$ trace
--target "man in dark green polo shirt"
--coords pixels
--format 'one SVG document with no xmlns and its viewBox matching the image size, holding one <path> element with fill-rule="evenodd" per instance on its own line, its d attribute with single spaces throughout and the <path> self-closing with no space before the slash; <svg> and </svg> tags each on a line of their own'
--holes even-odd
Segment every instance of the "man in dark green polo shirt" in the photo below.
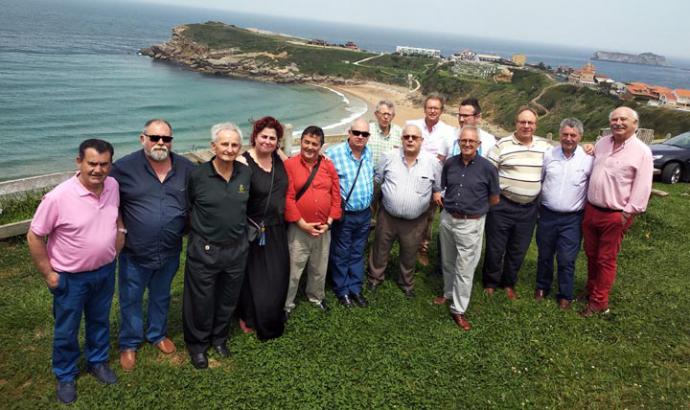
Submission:
<svg viewBox="0 0 690 410">
<path fill-rule="evenodd" d="M 208 367 L 207 351 L 210 346 L 223 358 L 230 355 L 227 345 L 230 321 L 236 307 L 244 274 L 248 248 L 246 229 L 246 211 L 252 169 L 236 160 L 242 145 L 242 135 L 238 127 L 230 122 L 213 125 L 211 147 L 215 155 L 210 161 L 201 165 L 192 172 L 188 180 L 187 190 L 191 228 L 188 240 L 183 302 L 183 318 L 184 336 L 193 366 L 199 370 Z"/>
</svg>

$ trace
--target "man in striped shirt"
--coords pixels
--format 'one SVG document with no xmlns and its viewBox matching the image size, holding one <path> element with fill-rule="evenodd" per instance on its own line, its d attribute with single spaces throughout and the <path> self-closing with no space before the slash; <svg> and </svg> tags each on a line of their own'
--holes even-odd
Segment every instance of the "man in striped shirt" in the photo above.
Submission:
<svg viewBox="0 0 690 410">
<path fill-rule="evenodd" d="M 551 144 L 545 139 L 534 135 L 537 125 L 537 113 L 526 105 L 518 110 L 516 118 L 516 132 L 498 141 L 489 154 L 488 159 L 497 167 L 501 192 L 500 202 L 489 211 L 486 220 L 486 251 L 483 269 L 483 285 L 487 294 L 492 295 L 497 287 L 504 288 L 509 299 L 514 300 L 518 297 L 514 288 L 518 277 L 518 273 L 530 243 L 536 222 L 538 207 L 537 201 L 541 188 L 541 178 L 544 152 L 551 148 Z"/>
</svg>

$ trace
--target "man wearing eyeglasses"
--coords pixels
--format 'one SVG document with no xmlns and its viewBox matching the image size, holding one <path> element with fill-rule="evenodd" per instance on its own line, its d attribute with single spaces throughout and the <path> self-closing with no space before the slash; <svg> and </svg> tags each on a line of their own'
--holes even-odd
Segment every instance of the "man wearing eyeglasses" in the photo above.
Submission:
<svg viewBox="0 0 690 410">
<path fill-rule="evenodd" d="M 389 152 L 383 156 L 377 165 L 374 178 L 376 183 L 381 184 L 382 204 L 378 211 L 374 243 L 371 249 L 369 261 L 368 288 L 373 291 L 383 282 L 390 252 L 394 241 L 398 240 L 400 247 L 399 255 L 400 269 L 398 284 L 408 298 L 414 297 L 414 276 L 416 252 L 425 232 L 428 206 L 433 192 L 439 191 L 441 165 L 431 154 L 421 151 L 423 140 L 421 130 L 413 125 L 406 125 L 401 139 L 403 147 Z"/>
<path fill-rule="evenodd" d="M 386 100 L 381 100 L 377 105 L 374 113 L 376 120 L 369 123 L 369 131 L 371 134 L 367 145 L 371 151 L 373 163 L 377 164 L 383 154 L 401 146 L 400 142 L 400 138 L 402 134 L 402 128 L 392 122 L 395 117 L 395 106 L 393 102 Z"/>
<path fill-rule="evenodd" d="M 333 290 L 341 305 L 348 308 L 355 304 L 364 308 L 369 304 L 362 294 L 362 287 L 364 275 L 364 253 L 368 238 L 371 216 L 371 203 L 373 196 L 373 167 L 371 151 L 366 145 L 370 136 L 369 125 L 364 119 L 358 119 L 351 124 L 346 142 L 327 149 L 327 155 L 333 163 L 338 174 L 343 212 L 341 219 L 333 223 L 329 261 L 329 269 L 334 283 Z"/>
<path fill-rule="evenodd" d="M 435 298 L 433 303 L 439 305 L 451 302 L 450 313 L 457 326 L 466 331 L 472 328 L 465 316 L 470 300 L 475 269 L 480 259 L 486 214 L 491 206 L 498 203 L 500 190 L 497 170 L 488 160 L 478 154 L 478 149 L 481 145 L 478 129 L 472 125 L 467 125 L 462 128 L 459 138 L 461 149 L 461 154 L 449 158 L 444 164 L 441 179 L 441 188 L 445 189 L 444 197 L 439 193 L 434 193 L 434 201 L 442 207 L 439 237 L 440 241 L 443 269 L 443 294 Z"/>
<path fill-rule="evenodd" d="M 501 192 L 500 202 L 491 208 L 486 219 L 486 250 L 483 269 L 483 283 L 486 295 L 493 295 L 496 288 L 504 288 L 509 301 L 517 299 L 515 288 L 518 278 L 518 273 L 530 244 L 537 218 L 538 206 L 537 199 L 541 190 L 541 182 L 544 153 L 552 147 L 546 139 L 533 135 L 537 128 L 537 113 L 531 108 L 525 106 L 518 109 L 515 122 L 516 129 L 513 134 L 499 140 L 489 154 L 488 159 L 497 167 Z"/>
<path fill-rule="evenodd" d="M 111 174 L 118 182 L 120 187 L 120 211 L 126 230 L 125 246 L 119 257 L 119 297 L 121 321 L 119 337 L 120 361 L 123 370 L 130 371 L 136 367 L 136 351 L 145 340 L 165 354 L 172 354 L 176 349 L 175 344 L 167 336 L 167 321 L 170 298 L 170 289 L 173 278 L 178 269 L 183 233 L 185 229 L 187 204 L 185 187 L 189 175 L 194 166 L 191 161 L 172 152 L 172 127 L 165 119 L 152 119 L 147 122 L 139 138 L 143 148 L 114 162 Z M 148 289 L 147 323 L 145 327 L 142 307 L 144 292 Z"/>
<path fill-rule="evenodd" d="M 451 144 L 456 139 L 455 128 L 447 124 L 440 120 L 444 107 L 445 101 L 443 97 L 437 94 L 432 94 L 426 97 L 424 104 L 424 111 L 425 117 L 421 119 L 410 121 L 406 124 L 416 126 L 421 130 L 424 141 L 422 146 L 422 150 L 429 153 L 434 157 L 443 154 L 443 147 Z M 428 250 L 432 235 L 432 226 L 437 207 L 434 203 L 431 203 L 427 215 L 427 227 L 426 232 L 419 249 L 418 259 L 421 265 L 426 266 L 429 264 Z"/>
<path fill-rule="evenodd" d="M 477 150 L 477 154 L 486 158 L 496 142 L 495 136 L 487 132 L 479 127 L 482 118 L 480 102 L 475 98 L 467 98 L 461 102 L 457 113 L 459 127 L 455 131 L 455 135 L 459 136 L 444 146 L 438 156 L 441 161 L 461 153 L 461 146 L 459 138 L 460 132 L 464 126 L 473 126 L 477 128 L 481 143 Z"/>
</svg>

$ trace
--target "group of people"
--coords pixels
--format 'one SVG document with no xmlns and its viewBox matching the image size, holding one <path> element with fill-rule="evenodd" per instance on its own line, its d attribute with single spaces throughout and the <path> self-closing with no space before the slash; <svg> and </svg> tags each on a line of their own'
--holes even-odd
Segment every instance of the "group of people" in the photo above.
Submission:
<svg viewBox="0 0 690 410">
<path fill-rule="evenodd" d="M 254 122 L 248 150 L 242 153 L 243 133 L 234 123 L 215 124 L 211 129 L 212 159 L 197 166 L 172 150 L 173 127 L 163 119 L 148 120 L 139 136 L 142 149 L 113 162 L 114 147 L 106 141 L 91 138 L 80 144 L 76 174 L 44 196 L 27 235 L 30 252 L 54 297 L 53 370 L 57 379 L 57 398 L 65 404 L 76 400 L 77 363 L 80 353 L 78 333 L 82 314 L 86 322 L 85 344 L 88 372 L 107 385 L 118 381 L 108 364 L 109 318 L 117 269 L 120 307 L 119 360 L 124 372 L 136 369 L 137 350 L 147 341 L 166 355 L 177 350 L 166 332 L 172 280 L 179 267 L 183 236 L 188 233 L 182 306 L 184 338 L 191 364 L 198 369 L 208 368 L 208 351 L 227 358 L 230 354 L 227 344 L 232 317 L 237 317 L 242 330 L 264 340 L 280 337 L 295 305 L 303 271 L 307 271 L 305 298 L 317 309 L 328 312 L 325 295 L 327 273 L 339 305 L 367 307 L 363 287 L 374 293 L 385 279 L 393 242 L 399 242 L 399 274 L 396 282 L 406 297 L 415 298 L 415 263 L 428 264 L 432 222 L 441 208 L 438 240 L 439 268 L 443 276 L 443 291 L 432 303 L 449 306 L 451 317 L 461 329 L 471 330 L 466 314 L 485 236 L 486 242 L 482 280 L 487 296 L 502 288 L 510 300 L 515 299 L 518 274 L 536 226 L 539 253 L 535 299 L 541 300 L 550 295 L 557 258 L 558 306 L 568 310 L 573 300 L 574 267 L 582 236 L 588 261 L 587 304 L 580 314 L 586 317 L 606 311 L 623 235 L 637 215 L 645 211 L 652 184 L 652 152 L 635 136 L 639 121 L 636 111 L 620 106 L 609 114 L 612 134 L 583 149 L 580 145 L 584 127 L 578 119 L 566 119 L 561 122 L 559 146 L 535 135 L 538 114 L 528 106 L 517 110 L 514 133 L 499 140 L 480 128 L 481 110 L 478 100 L 469 97 L 459 104 L 457 129 L 440 121 L 445 99 L 432 94 L 424 101 L 424 118 L 399 126 L 394 124 L 395 104 L 385 100 L 376 105 L 375 121 L 355 120 L 347 130 L 347 141 L 326 147 L 323 129 L 311 125 L 302 131 L 299 154 L 288 158 L 279 147 L 285 130 L 277 119 L 267 116 Z M 374 220 L 374 240 L 366 260 L 366 247 Z M 143 299 L 148 290 L 147 318 L 143 316 Z"/>
</svg>

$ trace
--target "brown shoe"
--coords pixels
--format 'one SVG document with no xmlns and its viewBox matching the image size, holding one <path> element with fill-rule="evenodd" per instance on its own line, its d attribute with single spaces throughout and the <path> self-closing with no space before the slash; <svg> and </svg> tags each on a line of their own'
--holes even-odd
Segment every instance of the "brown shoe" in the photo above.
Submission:
<svg viewBox="0 0 690 410">
<path fill-rule="evenodd" d="M 493 296 L 495 292 L 495 288 L 486 288 L 485 287 L 484 292 L 487 296 Z"/>
<path fill-rule="evenodd" d="M 537 302 L 542 301 L 545 297 L 545 291 L 542 289 L 536 289 L 534 295 L 534 297 Z"/>
<path fill-rule="evenodd" d="M 425 267 L 429 265 L 429 260 L 428 251 L 426 250 L 419 250 L 417 257 L 417 261 L 418 261 L 420 265 Z"/>
<path fill-rule="evenodd" d="M 120 352 L 120 363 L 123 371 L 130 372 L 134 370 L 136 365 L 136 350 L 126 350 Z"/>
<path fill-rule="evenodd" d="M 514 289 L 511 287 L 506 287 L 505 289 L 506 295 L 509 300 L 514 301 L 518 298 L 518 296 Z"/>
<path fill-rule="evenodd" d="M 560 309 L 563 310 L 569 310 L 571 307 L 571 301 L 570 301 L 566 299 L 559 299 L 558 304 Z"/>
<path fill-rule="evenodd" d="M 175 352 L 176 351 L 176 347 L 172 340 L 165 336 L 162 340 L 155 344 L 155 347 L 163 353 L 166 354 L 171 354 Z"/>
<path fill-rule="evenodd" d="M 438 296 L 433 299 L 433 304 L 438 305 L 443 305 L 447 303 L 448 299 L 443 296 Z"/>
<path fill-rule="evenodd" d="M 451 313 L 451 315 L 453 319 L 457 325 L 459 327 L 465 331 L 469 331 L 471 329 L 471 325 L 467 319 L 465 318 L 464 314 L 457 314 Z"/>
<path fill-rule="evenodd" d="M 605 314 L 609 313 L 609 309 L 607 308 L 596 308 L 592 306 L 592 305 L 588 303 L 585 307 L 579 314 L 581 317 L 588 318 L 593 316 L 597 314 Z"/>
</svg>

